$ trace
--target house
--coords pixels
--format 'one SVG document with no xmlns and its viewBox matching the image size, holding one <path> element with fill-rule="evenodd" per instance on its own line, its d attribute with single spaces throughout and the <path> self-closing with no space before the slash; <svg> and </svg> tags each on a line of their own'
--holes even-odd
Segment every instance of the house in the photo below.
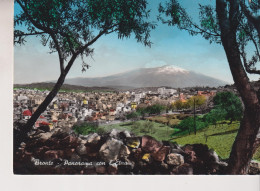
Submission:
<svg viewBox="0 0 260 191">
<path fill-rule="evenodd" d="M 49 125 L 48 121 L 45 117 L 41 115 L 37 120 L 35 123 L 35 126 L 36 128 L 42 125 Z"/>
<path fill-rule="evenodd" d="M 24 110 L 23 113 L 23 119 L 27 120 L 31 118 L 32 114 L 30 110 L 28 109 L 26 110 Z"/>
<path fill-rule="evenodd" d="M 131 108 L 135 110 L 137 107 L 137 103 L 136 102 L 132 102 L 131 104 Z"/>
<path fill-rule="evenodd" d="M 212 97 L 216 95 L 216 91 L 198 91 L 197 94 L 199 96 L 203 96 L 208 97 L 206 98 Z"/>
</svg>

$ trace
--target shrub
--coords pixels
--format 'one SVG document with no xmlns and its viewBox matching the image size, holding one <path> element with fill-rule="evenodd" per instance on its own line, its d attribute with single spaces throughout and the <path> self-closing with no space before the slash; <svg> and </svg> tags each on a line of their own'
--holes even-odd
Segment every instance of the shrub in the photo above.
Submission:
<svg viewBox="0 0 260 191">
<path fill-rule="evenodd" d="M 77 134 L 85 135 L 89 135 L 88 134 L 97 132 L 97 126 L 96 124 L 88 123 L 82 123 L 84 124 L 76 125 L 74 126 L 73 129 Z"/>
<path fill-rule="evenodd" d="M 194 119 L 193 117 L 189 117 L 181 121 L 178 125 L 174 125 L 173 128 L 177 129 L 172 135 L 172 136 L 176 136 L 188 134 L 189 132 L 193 132 L 194 130 Z M 209 124 L 208 123 L 203 121 L 199 118 L 196 118 L 195 123 L 196 121 L 196 129 L 198 130 L 208 127 Z"/>
<path fill-rule="evenodd" d="M 126 115 L 126 117 L 127 119 L 136 120 L 142 115 L 138 112 L 132 112 Z"/>
<path fill-rule="evenodd" d="M 226 114 L 225 119 L 227 120 L 231 120 L 231 122 L 235 120 L 240 120 L 242 119 L 243 111 L 243 107 L 241 101 L 238 96 L 231 92 L 219 92 L 221 93 L 217 93 L 217 94 L 213 99 L 213 100 L 215 107 L 220 108 L 224 110 L 226 110 Z"/>
</svg>

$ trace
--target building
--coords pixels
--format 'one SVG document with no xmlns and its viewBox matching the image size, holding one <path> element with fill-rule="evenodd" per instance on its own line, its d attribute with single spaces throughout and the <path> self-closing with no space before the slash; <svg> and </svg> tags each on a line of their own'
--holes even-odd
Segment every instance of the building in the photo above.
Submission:
<svg viewBox="0 0 260 191">
<path fill-rule="evenodd" d="M 161 87 L 163 88 L 158 88 L 158 90 L 157 90 L 160 95 L 172 95 L 176 93 L 178 91 L 174 89 L 168 89 L 170 88 Z"/>
</svg>

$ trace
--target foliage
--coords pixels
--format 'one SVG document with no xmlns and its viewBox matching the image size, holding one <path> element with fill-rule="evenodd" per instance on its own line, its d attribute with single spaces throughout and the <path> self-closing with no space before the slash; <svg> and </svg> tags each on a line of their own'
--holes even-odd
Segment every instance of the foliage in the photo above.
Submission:
<svg viewBox="0 0 260 191">
<path fill-rule="evenodd" d="M 184 104 L 181 100 L 176 100 L 172 105 L 174 109 L 179 110 L 183 109 L 184 107 L 185 102 Z"/>
<path fill-rule="evenodd" d="M 127 113 L 126 117 L 129 121 L 129 119 L 133 120 L 136 120 L 142 115 L 138 112 L 132 112 L 128 114 Z"/>
<path fill-rule="evenodd" d="M 206 99 L 207 100 L 205 96 L 192 96 L 192 97 L 188 99 L 188 100 L 184 102 L 180 100 L 176 100 L 172 105 L 173 108 L 177 110 L 187 109 L 195 107 L 194 106 L 194 101 L 196 107 L 201 106 L 206 103 Z"/>
<path fill-rule="evenodd" d="M 194 126 L 196 124 L 196 129 L 198 130 L 206 128 L 209 125 L 208 122 L 204 121 L 200 118 L 196 117 L 195 120 L 195 124 L 194 123 L 194 117 L 189 117 L 181 121 L 178 125 L 174 125 L 173 128 L 178 130 L 171 135 L 174 136 L 178 136 L 188 134 L 194 130 Z"/>
<path fill-rule="evenodd" d="M 23 11 L 15 16 L 15 20 L 14 43 L 22 44 L 26 42 L 25 37 L 34 35 L 42 37 L 41 38 L 42 45 L 46 46 L 48 45 L 52 53 L 58 51 L 61 57 L 65 59 L 70 56 L 76 53 L 87 56 L 91 55 L 94 50 L 88 47 L 97 40 L 100 36 L 115 32 L 117 33 L 119 39 L 129 38 L 131 34 L 134 34 L 138 42 L 142 42 L 146 45 L 150 46 L 149 35 L 150 31 L 155 27 L 155 25 L 147 21 L 150 12 L 147 8 L 147 4 L 146 0 L 90 0 L 47 0 L 43 1 L 39 0 L 16 0 L 15 2 L 19 4 Z M 87 66 L 83 61 L 82 66 L 84 71 Z M 20 26 L 25 26 L 27 30 L 21 30 Z"/>
<path fill-rule="evenodd" d="M 156 104 L 155 105 L 149 106 L 147 107 L 145 111 L 150 114 L 160 114 L 164 109 L 165 111 L 166 107 L 162 105 Z"/>
<path fill-rule="evenodd" d="M 195 107 L 197 107 L 201 106 L 206 103 L 206 99 L 207 100 L 205 96 L 201 96 L 197 95 L 198 96 L 193 96 L 190 98 L 189 98 L 187 102 L 190 107 L 193 108 L 195 104 Z"/>
<path fill-rule="evenodd" d="M 230 92 L 219 92 L 213 99 L 214 105 L 220 109 L 218 110 L 225 110 L 226 115 L 225 118 L 225 119 L 233 121 L 236 120 L 240 120 L 242 119 L 243 109 L 242 104 L 240 100 L 234 93 Z"/>
<path fill-rule="evenodd" d="M 97 132 L 97 126 L 96 124 L 86 123 L 82 123 L 84 124 L 76 125 L 74 126 L 73 129 L 77 134 L 85 135 L 89 135 L 88 134 Z"/>
<path fill-rule="evenodd" d="M 204 120 L 210 124 L 212 124 L 216 126 L 218 121 L 222 121 L 222 120 L 226 119 L 227 113 L 228 112 L 224 109 L 220 107 L 217 107 L 213 109 L 207 114 L 202 118 L 206 119 Z"/>
<path fill-rule="evenodd" d="M 192 18 L 188 15 L 186 11 L 180 4 L 178 0 L 168 0 L 170 1 L 163 3 L 165 4 L 160 3 L 159 8 L 159 12 L 160 14 L 157 19 L 162 21 L 162 23 L 167 24 L 170 26 L 175 26 L 179 28 L 177 29 L 188 31 L 192 36 L 200 34 L 201 35 L 206 39 L 211 41 L 212 42 L 220 43 L 220 32 L 219 26 L 217 23 L 217 21 L 214 8 L 211 6 L 204 6 L 200 5 L 200 25 L 193 22 Z"/>
<path fill-rule="evenodd" d="M 221 4 L 225 6 L 227 10 L 225 13 L 220 12 L 224 17 L 228 19 L 230 15 L 228 14 L 233 14 L 233 18 L 230 18 L 231 23 L 228 23 L 231 25 L 223 24 L 227 27 L 232 27 L 235 31 L 234 37 L 235 35 L 239 48 L 239 53 L 242 58 L 245 69 L 248 73 L 260 74 L 260 71 L 258 67 L 256 67 L 257 63 L 259 64 L 260 58 L 260 22 L 259 17 L 254 15 L 257 15 L 260 9 L 260 5 L 259 0 L 243 1 L 232 0 L 232 1 L 225 0 L 221 1 L 216 0 L 216 4 Z M 217 10 L 215 6 L 211 5 L 203 5 L 199 4 L 199 23 L 194 22 L 192 18 L 181 5 L 181 1 L 177 0 L 169 0 L 164 3 L 160 3 L 159 8 L 159 14 L 158 18 L 161 22 L 170 26 L 176 26 L 178 29 L 187 31 L 192 36 L 196 35 L 200 35 L 211 43 L 213 42 L 218 44 L 222 44 L 221 39 L 221 30 L 220 28 L 221 24 L 217 15 Z M 252 54 L 248 55 L 245 51 L 249 49 L 251 50 Z M 233 10 L 230 9 L 233 7 Z"/>
</svg>

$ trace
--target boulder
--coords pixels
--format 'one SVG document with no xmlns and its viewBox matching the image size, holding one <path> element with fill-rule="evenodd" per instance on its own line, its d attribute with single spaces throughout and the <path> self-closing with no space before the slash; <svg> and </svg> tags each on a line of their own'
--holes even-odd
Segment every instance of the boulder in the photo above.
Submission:
<svg viewBox="0 0 260 191">
<path fill-rule="evenodd" d="M 76 149 L 77 153 L 80 155 L 84 155 L 88 154 L 88 152 L 86 146 L 84 144 L 80 144 Z"/>
<path fill-rule="evenodd" d="M 109 139 L 101 146 L 101 147 L 99 151 L 99 153 L 102 159 L 106 162 L 110 162 L 112 160 L 116 160 L 118 157 L 120 151 L 123 144 L 123 142 L 115 139 L 113 138 Z"/>
<path fill-rule="evenodd" d="M 161 147 L 162 147 L 162 143 L 161 143 L 152 137 L 150 136 L 143 136 L 142 139 L 142 143 L 141 147 L 144 152 L 149 153 L 153 153 L 158 152 Z"/>
<path fill-rule="evenodd" d="M 124 145 L 122 145 L 119 155 L 119 158 L 127 158 L 131 152 L 130 151 L 128 147 Z"/>
<path fill-rule="evenodd" d="M 53 134 L 52 132 L 47 132 L 45 133 L 41 133 L 36 137 L 39 139 L 43 140 L 47 140 L 51 138 Z"/>
<path fill-rule="evenodd" d="M 131 155 L 132 157 L 133 155 L 133 160 L 138 161 L 142 159 L 144 153 L 143 152 L 141 148 L 137 148 L 139 149 L 133 149 Z"/>
<path fill-rule="evenodd" d="M 182 164 L 183 165 L 176 167 L 174 170 L 173 168 L 172 174 L 185 175 L 192 175 L 193 173 L 193 169 L 192 165 L 188 164 L 189 163 L 186 163 Z"/>
<path fill-rule="evenodd" d="M 253 161 L 253 159 L 250 163 L 248 173 L 251 175 L 259 175 L 260 173 L 260 162 L 256 161 Z"/>
<path fill-rule="evenodd" d="M 81 158 L 78 154 L 74 153 L 71 155 L 70 161 L 73 162 L 81 162 Z"/>
<path fill-rule="evenodd" d="M 125 136 L 126 137 L 131 137 L 131 135 L 129 131 L 126 130 L 122 132 Z"/>
<path fill-rule="evenodd" d="M 178 166 L 184 164 L 184 157 L 182 155 L 174 153 L 171 153 L 167 155 L 166 163 L 169 165 L 176 166 Z"/>
<path fill-rule="evenodd" d="M 160 148 L 157 152 L 153 153 L 152 154 L 153 159 L 156 161 L 160 161 L 160 162 L 164 161 L 167 154 L 169 154 L 170 150 L 170 147 L 168 146 L 164 146 Z"/>
<path fill-rule="evenodd" d="M 100 141 L 101 137 L 96 133 L 92 134 L 90 134 L 86 139 L 86 143 L 91 144 L 96 144 Z"/>
<path fill-rule="evenodd" d="M 46 151 L 44 154 L 44 160 L 49 161 L 60 158 L 64 158 L 63 157 L 64 152 L 61 150 L 48 150 L 50 151 Z"/>
<path fill-rule="evenodd" d="M 119 137 L 120 131 L 116 129 L 112 129 L 112 130 L 109 135 L 109 137 L 117 139 L 119 139 Z"/>
<path fill-rule="evenodd" d="M 109 174 L 114 175 L 118 173 L 118 166 L 116 164 L 112 164 L 110 165 L 109 165 L 107 169 L 108 173 Z"/>
</svg>

